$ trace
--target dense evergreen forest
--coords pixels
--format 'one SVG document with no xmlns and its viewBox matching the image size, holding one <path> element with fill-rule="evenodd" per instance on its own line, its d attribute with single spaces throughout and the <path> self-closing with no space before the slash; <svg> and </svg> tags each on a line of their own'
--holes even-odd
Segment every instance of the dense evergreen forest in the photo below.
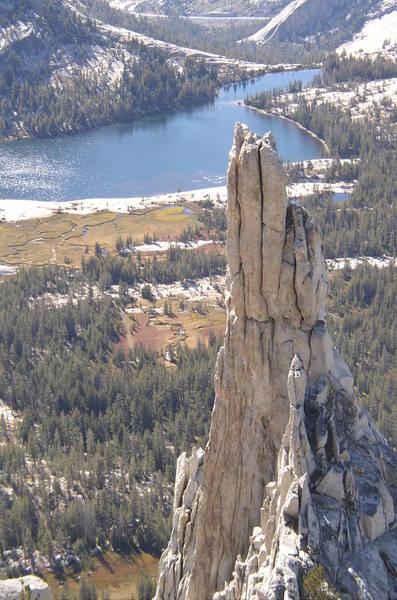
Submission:
<svg viewBox="0 0 397 600">
<path fill-rule="evenodd" d="M 383 269 L 362 265 L 353 270 L 346 268 L 340 273 L 333 275 L 329 304 L 328 326 L 334 342 L 349 366 L 354 377 L 361 403 L 365 405 L 392 446 L 397 449 L 397 314 L 395 308 L 395 300 L 397 296 L 397 268 L 392 265 Z"/>
<path fill-rule="evenodd" d="M 165 258 L 160 260 L 155 257 L 146 261 L 136 260 L 130 255 L 126 259 L 118 256 L 92 256 L 82 260 L 82 272 L 93 282 L 98 282 L 101 289 L 109 289 L 111 285 L 126 284 L 132 286 L 141 282 L 170 284 L 176 281 L 193 280 L 198 278 L 224 274 L 226 267 L 226 260 L 223 254 L 216 253 L 192 252 L 175 247 L 170 247 Z"/>
<path fill-rule="evenodd" d="M 22 41 L 20 51 L 12 45 L 2 53 L 0 60 L 0 137 L 46 136 L 72 132 L 95 127 L 108 123 L 129 122 L 143 115 L 163 112 L 168 110 L 209 100 L 214 97 L 220 84 L 216 70 L 200 60 L 190 57 L 185 60 L 181 69 L 176 68 L 161 49 L 148 47 L 132 38 L 124 43 L 120 77 L 112 83 L 108 71 L 85 74 L 86 62 L 93 59 L 94 48 L 103 47 L 105 52 L 110 52 L 92 19 L 79 16 L 60 3 L 55 5 L 48 0 L 34 2 L 36 26 L 52 38 L 52 44 L 61 49 L 73 45 L 80 61 L 71 66 L 72 72 L 60 79 L 53 77 L 53 56 L 45 53 L 42 38 L 25 48 Z M 26 19 L 33 10 L 30 0 L 22 1 L 3 18 L 5 24 L 23 14 Z M 38 68 L 32 69 L 31 53 L 37 54 Z"/>
<path fill-rule="evenodd" d="M 345 82 L 351 83 L 378 80 L 392 78 L 397 76 L 397 62 L 380 55 L 376 57 L 359 57 L 349 56 L 344 53 L 340 55 L 335 53 L 329 53 L 324 59 L 321 73 L 313 78 L 313 85 L 320 87 Z"/>
<path fill-rule="evenodd" d="M 199 345 L 193 350 L 181 346 L 175 354 L 175 367 L 167 367 L 161 355 L 139 349 L 125 353 L 119 343 L 122 326 L 118 303 L 107 295 L 94 301 L 91 285 L 83 274 L 50 267 L 45 269 L 25 271 L 0 285 L 0 380 L 2 399 L 19 416 L 12 427 L 8 427 L 3 416 L 0 429 L 0 552 L 23 545 L 32 559 L 36 547 L 57 566 L 55 555 L 67 548 L 83 561 L 97 544 L 106 549 L 108 543 L 120 553 L 142 549 L 158 555 L 166 543 L 169 532 L 170 485 L 173 481 L 175 457 L 196 444 L 205 444 L 213 398 L 213 370 L 219 342 L 212 336 L 207 347 Z"/>
</svg>

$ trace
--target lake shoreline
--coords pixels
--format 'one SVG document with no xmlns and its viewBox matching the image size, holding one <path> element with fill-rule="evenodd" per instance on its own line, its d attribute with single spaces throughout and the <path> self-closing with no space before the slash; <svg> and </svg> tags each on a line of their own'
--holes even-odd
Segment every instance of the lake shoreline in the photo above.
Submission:
<svg viewBox="0 0 397 600">
<path fill-rule="evenodd" d="M 321 144 L 326 152 L 328 158 L 330 155 L 330 151 L 328 146 L 324 140 L 318 136 L 313 132 L 302 125 L 297 121 L 285 115 L 275 112 L 273 112 L 253 106 L 249 104 L 244 103 L 244 107 L 248 108 L 266 116 L 278 117 L 292 123 L 296 126 Z"/>
<path fill-rule="evenodd" d="M 143 214 L 164 206 L 181 206 L 187 204 L 199 203 L 211 200 L 216 207 L 225 207 L 227 199 L 227 185 L 222 185 L 172 193 L 163 193 L 144 196 L 139 196 L 120 198 L 93 198 L 64 201 L 49 201 L 18 199 L 0 200 L 0 222 L 6 223 L 39 219 L 43 219 L 62 214 L 89 215 L 104 212 L 120 214 Z M 311 195 L 317 191 L 324 192 L 352 194 L 355 184 L 345 182 L 331 183 L 308 181 L 309 182 L 291 184 L 288 188 L 288 196 L 296 198 Z"/>
<path fill-rule="evenodd" d="M 46 218 L 64 213 L 71 214 L 88 215 L 103 212 L 108 212 L 124 214 L 131 214 L 154 209 L 161 206 L 174 205 L 181 205 L 187 203 L 198 203 L 209 199 L 218 205 L 224 205 L 226 201 L 226 186 L 216 186 L 172 193 L 162 193 L 153 195 L 118 198 L 98 198 L 63 201 L 47 201 L 19 199 L 12 199 L 0 200 L 0 222 L 13 222 L 36 219 Z"/>
<path fill-rule="evenodd" d="M 281 156 L 288 162 L 320 158 L 322 146 L 313 137 L 294 123 L 246 110 L 242 102 L 247 90 L 251 93 L 279 85 L 284 86 L 300 77 L 304 83 L 311 80 L 315 71 L 290 72 L 286 71 L 255 77 L 248 86 L 239 85 L 224 87 L 215 101 L 201 106 L 143 118 L 131 125 L 111 125 L 76 135 L 60 136 L 49 139 L 27 139 L 0 145 L 0 167 L 2 171 L 0 197 L 42 202 L 48 210 L 49 202 L 62 202 L 65 210 L 66 202 L 103 198 L 102 207 L 108 198 L 122 198 L 124 205 L 130 197 L 135 207 L 142 196 L 148 197 L 163 195 L 181 190 L 196 190 L 224 185 L 227 162 L 223 159 L 230 149 L 235 122 L 244 122 L 260 136 L 272 128 Z M 239 107 L 236 100 L 242 100 Z"/>
<path fill-rule="evenodd" d="M 206 98 L 198 99 L 186 105 L 178 105 L 170 106 L 169 109 L 163 112 L 154 112 L 144 113 L 131 120 L 108 120 L 97 125 L 82 125 L 70 130 L 61 130 L 53 134 L 39 135 L 33 135 L 22 130 L 19 134 L 10 134 L 4 137 L 0 136 L 0 143 L 9 144 L 23 140 L 31 140 L 40 139 L 47 140 L 62 137 L 67 137 L 98 130 L 102 128 L 117 125 L 132 125 L 137 124 L 147 117 L 154 116 L 161 116 L 175 113 L 181 110 L 192 108 L 196 108 L 215 101 L 219 96 L 222 89 L 232 86 L 251 82 L 264 75 L 271 74 L 276 74 L 321 68 L 316 66 L 293 64 L 263 65 L 259 63 L 251 63 L 257 68 L 249 74 L 248 71 L 245 77 L 241 72 L 239 77 L 221 82 L 215 93 Z M 236 61 L 236 65 L 244 64 L 245 61 Z"/>
</svg>

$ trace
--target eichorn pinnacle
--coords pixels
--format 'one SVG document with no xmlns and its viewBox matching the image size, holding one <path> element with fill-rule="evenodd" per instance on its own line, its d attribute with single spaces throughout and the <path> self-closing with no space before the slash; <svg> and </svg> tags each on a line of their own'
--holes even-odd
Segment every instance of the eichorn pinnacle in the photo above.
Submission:
<svg viewBox="0 0 397 600">
<path fill-rule="evenodd" d="M 190 459 L 184 452 L 177 462 L 171 539 L 160 560 L 156 600 L 299 600 L 302 596 L 304 574 L 315 565 L 322 565 L 328 581 L 346 598 L 377 600 L 397 597 L 397 529 L 393 529 L 397 491 L 397 458 L 355 397 L 352 377 L 326 330 L 325 317 L 328 282 L 321 238 L 306 209 L 286 198 L 286 176 L 270 133 L 261 138 L 237 123 L 228 166 L 227 245 L 227 326 L 223 345 L 218 356 L 215 375 L 216 394 L 207 450 L 194 450 Z"/>
</svg>

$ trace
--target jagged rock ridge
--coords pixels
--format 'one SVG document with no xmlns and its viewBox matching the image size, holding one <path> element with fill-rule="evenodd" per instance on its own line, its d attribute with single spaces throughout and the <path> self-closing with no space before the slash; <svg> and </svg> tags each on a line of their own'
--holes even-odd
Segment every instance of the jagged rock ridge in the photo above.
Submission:
<svg viewBox="0 0 397 600">
<path fill-rule="evenodd" d="M 322 564 L 331 583 L 348 598 L 397 598 L 397 530 L 393 529 L 397 491 L 397 459 L 354 396 L 352 377 L 325 329 L 327 275 L 320 237 L 308 213 L 301 206 L 287 202 L 285 174 L 270 134 L 261 139 L 238 123 L 228 164 L 228 259 L 227 326 L 224 345 L 218 356 L 215 377 L 216 396 L 207 448 L 178 458 L 175 488 L 172 538 L 160 561 L 156 600 L 300 599 L 304 573 L 315 564 Z"/>
</svg>

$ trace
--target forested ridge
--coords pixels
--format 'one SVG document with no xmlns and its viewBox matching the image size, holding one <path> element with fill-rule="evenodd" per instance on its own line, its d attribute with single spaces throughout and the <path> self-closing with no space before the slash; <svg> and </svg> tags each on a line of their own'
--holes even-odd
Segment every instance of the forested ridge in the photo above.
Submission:
<svg viewBox="0 0 397 600">
<path fill-rule="evenodd" d="M 5 48 L 0 57 L 0 137 L 7 138 L 26 136 L 49 136 L 92 128 L 108 123 L 130 122 L 144 115 L 157 113 L 209 100 L 214 97 L 220 85 L 216 70 L 198 59 L 189 56 L 179 68 L 169 60 L 163 50 L 146 46 L 133 38 L 123 43 L 123 49 L 108 47 L 109 43 L 99 31 L 92 19 L 78 15 L 61 3 L 54 4 L 48 0 L 25 0 L 2 16 L 4 26 L 22 18 L 34 24 L 31 36 Z M 87 67 L 95 58 L 98 48 L 109 55 L 109 70 L 116 62 L 121 75 L 113 81 L 107 69 L 94 72 Z M 57 51 L 67 62 L 72 47 L 75 58 L 70 67 L 71 71 L 68 75 L 53 75 L 54 61 Z M 36 55 L 36 61 L 32 61 L 32 56 Z"/>
<path fill-rule="evenodd" d="M 24 135 L 39 136 L 43 137 L 89 129 L 110 123 L 130 122 L 145 115 L 160 113 L 176 108 L 212 99 L 217 91 L 217 74 L 203 63 L 188 58 L 185 63 L 183 74 L 177 73 L 160 50 L 149 48 L 136 42 L 130 42 L 130 50 L 139 56 L 139 61 L 133 60 L 124 64 L 120 81 L 114 87 L 109 86 L 105 77 L 86 77 L 78 72 L 60 87 L 54 87 L 37 80 L 22 79 L 10 72 L 9 76 L 0 81 L 0 90 L 5 94 L 0 104 L 0 136 L 5 137 L 17 135 L 20 129 Z M 18 124 L 15 123 L 15 112 L 18 116 Z"/>
<path fill-rule="evenodd" d="M 343 82 L 353 83 L 393 78 L 397 76 L 397 63 L 393 60 L 379 55 L 375 57 L 358 57 L 346 55 L 346 53 L 339 54 L 335 53 L 329 53 L 324 60 L 321 73 L 314 78 L 313 84 L 317 86 L 328 86 Z"/>
<path fill-rule="evenodd" d="M 184 18 L 175 13 L 166 18 L 152 19 L 140 15 L 117 9 L 111 6 L 104 0 L 83 0 L 87 15 L 96 18 L 113 25 L 123 27 L 143 34 L 153 38 L 181 46 L 215 53 L 226 56 L 233 56 L 233 50 L 236 51 L 237 41 L 254 33 L 260 28 L 262 21 L 252 21 L 247 23 L 243 21 L 219 22 L 214 26 L 210 26 Z"/>
</svg>

